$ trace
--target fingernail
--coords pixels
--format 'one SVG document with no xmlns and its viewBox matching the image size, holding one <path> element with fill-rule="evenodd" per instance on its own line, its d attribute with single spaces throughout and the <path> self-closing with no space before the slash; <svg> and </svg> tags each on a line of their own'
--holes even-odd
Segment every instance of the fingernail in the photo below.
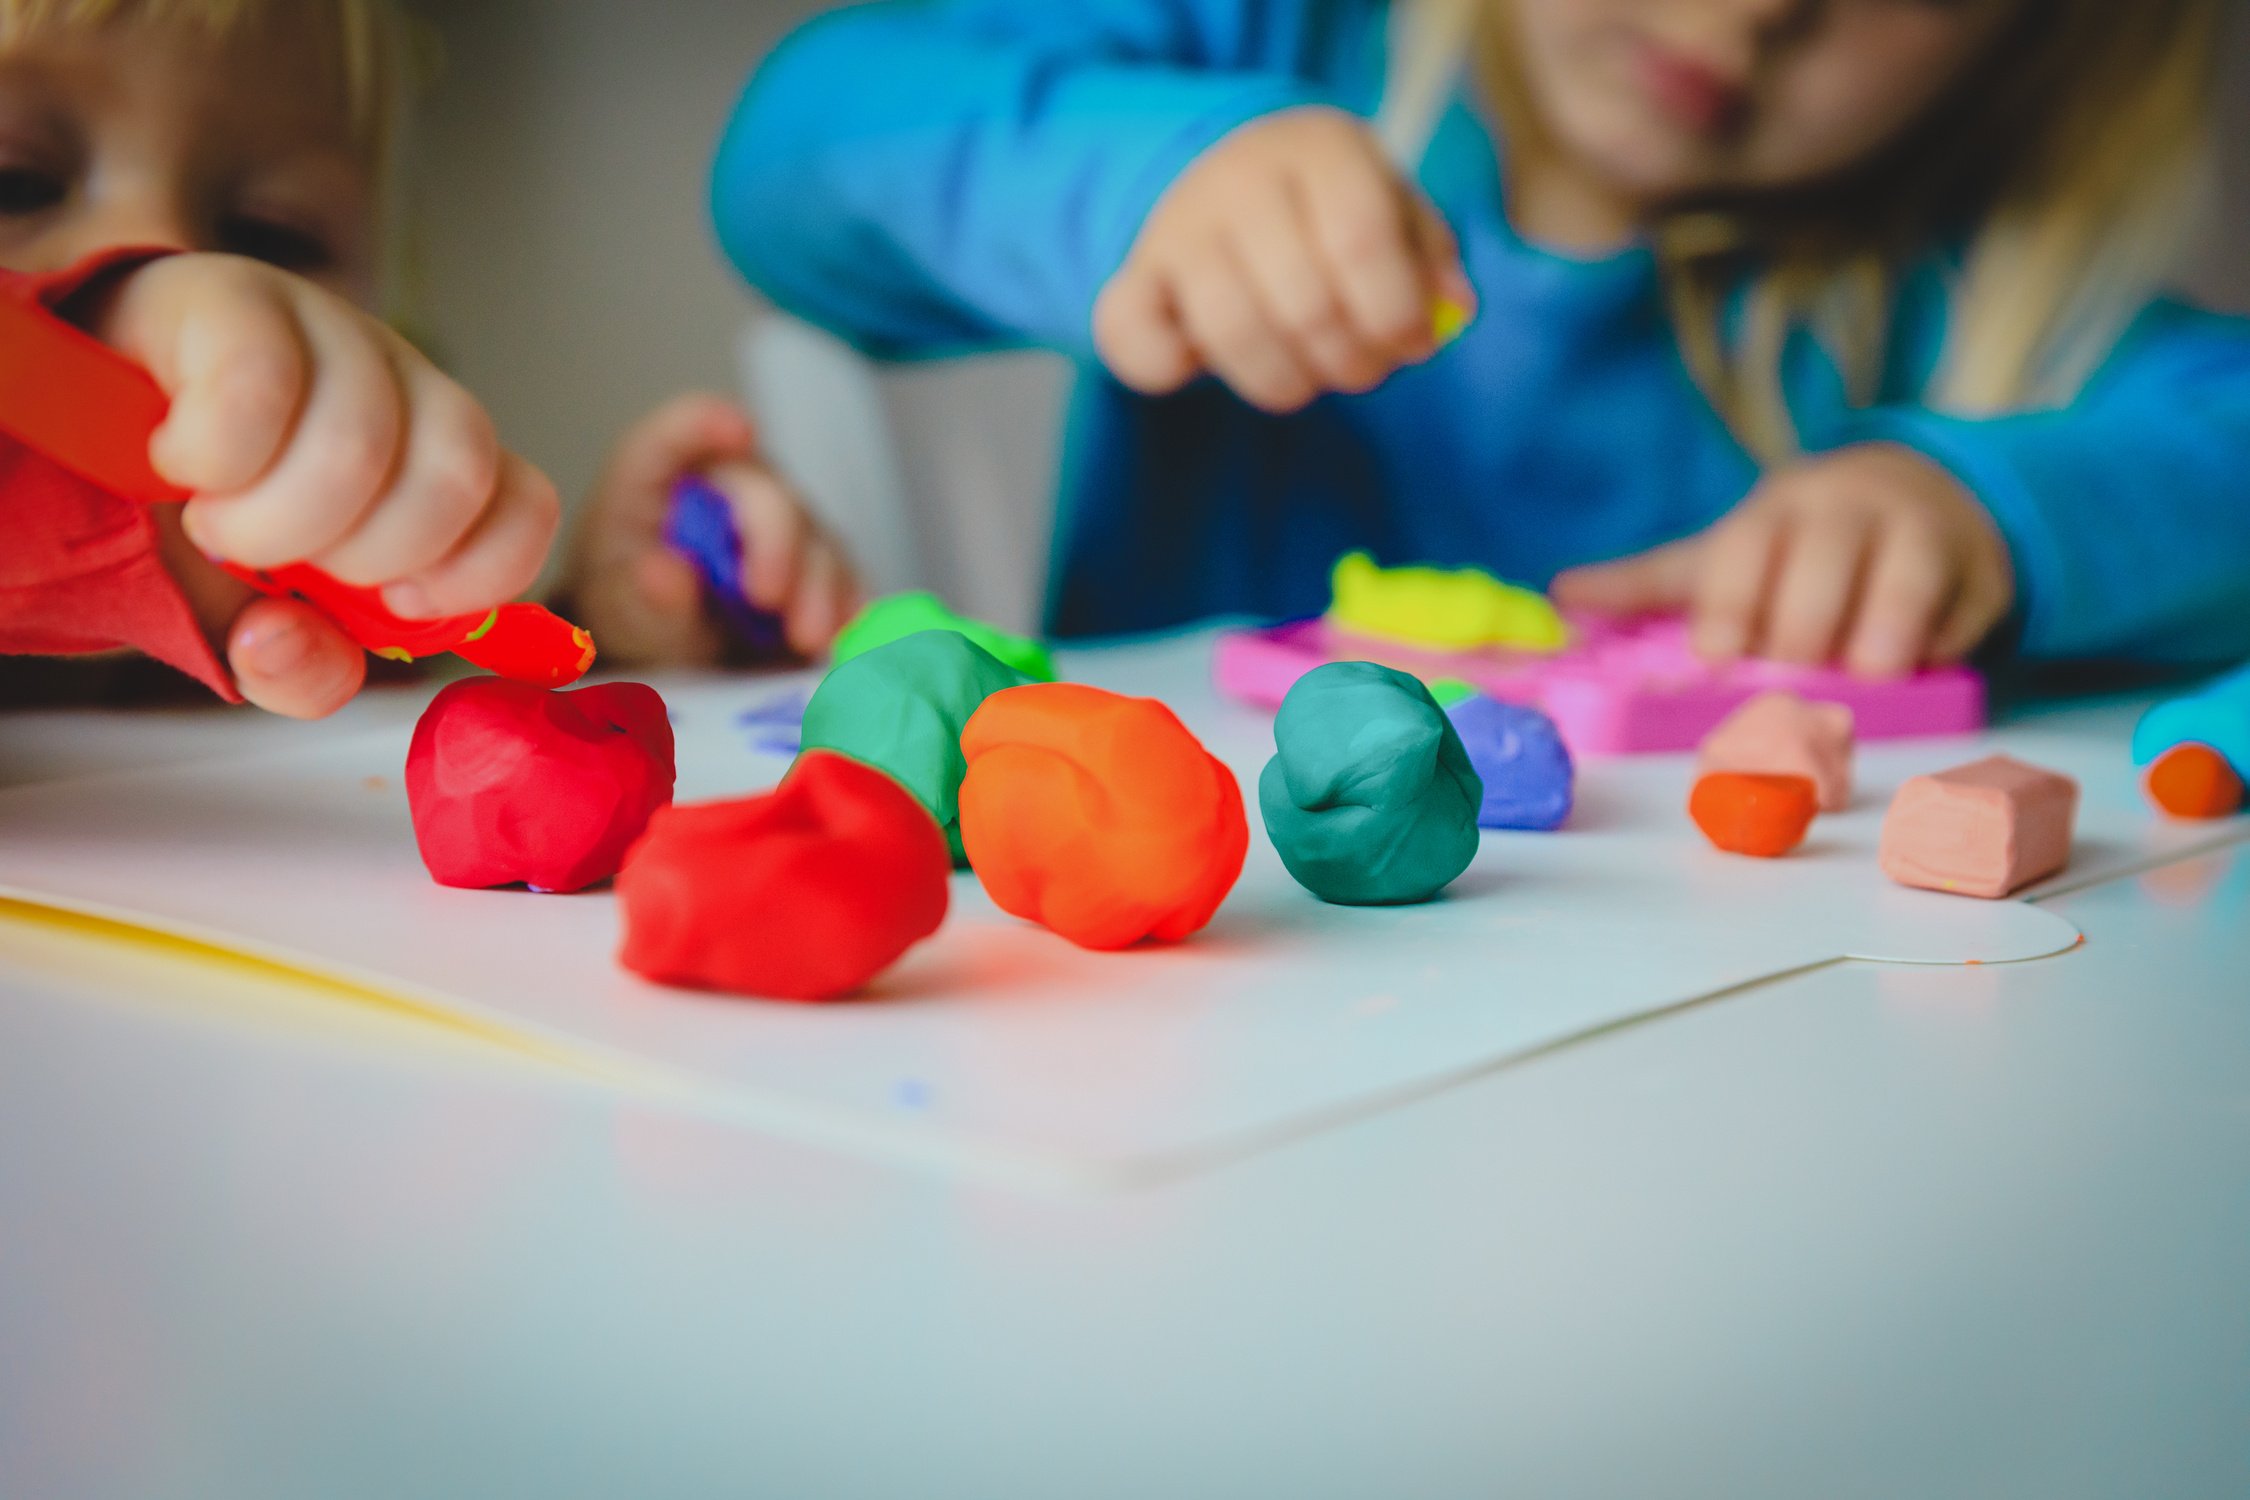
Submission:
<svg viewBox="0 0 2250 1500">
<path fill-rule="evenodd" d="M 432 610 L 426 589 L 418 583 L 405 582 L 387 586 L 383 592 L 383 599 L 387 607 L 396 615 L 410 619 L 432 618 L 437 612 Z"/>
<path fill-rule="evenodd" d="M 294 613 L 246 626 L 236 640 L 235 650 L 247 667 L 258 675 L 270 677 L 286 676 L 306 663 L 313 653 L 315 644 L 311 631 Z"/>
</svg>

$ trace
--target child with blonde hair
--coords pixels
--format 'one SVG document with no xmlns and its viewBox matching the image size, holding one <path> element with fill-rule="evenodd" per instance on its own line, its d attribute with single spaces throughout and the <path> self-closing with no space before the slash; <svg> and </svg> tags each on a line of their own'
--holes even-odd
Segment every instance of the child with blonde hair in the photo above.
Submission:
<svg viewBox="0 0 2250 1500">
<path fill-rule="evenodd" d="M 1084 358 L 1059 534 L 1052 623 L 1065 633 L 1149 628 L 1221 612 L 1315 613 L 1336 556 L 1363 547 L 1392 563 L 1478 564 L 1591 609 L 1687 609 L 1705 654 L 1842 662 L 1874 676 L 1957 659 L 1998 638 L 2026 658 L 2222 659 L 2250 653 L 2250 327 L 2164 296 L 2211 110 L 2220 0 L 1319 0 L 932 0 L 857 6 L 808 25 L 758 72 L 722 145 L 713 193 L 721 236 L 742 271 L 780 303 L 883 355 L 914 357 L 1032 342 Z M 1474 320 L 1449 343 L 1431 313 L 1451 306 Z"/>
<path fill-rule="evenodd" d="M 148 369 L 172 400 L 149 457 L 161 476 L 197 497 L 183 507 L 142 508 L 81 482 L 9 438 L 0 412 L 0 651 L 66 655 L 137 646 L 231 696 L 301 717 L 329 713 L 359 689 L 365 659 L 334 625 L 301 603 L 256 597 L 208 559 L 257 568 L 308 560 L 347 583 L 378 587 L 393 611 L 413 619 L 481 611 L 530 587 L 552 547 L 561 508 L 545 477 L 502 446 L 483 407 L 378 318 L 399 131 L 421 40 L 391 0 L 0 0 L 0 295 L 33 301 L 92 332 Z M 703 467 L 750 499 L 767 534 L 797 512 L 758 465 L 746 422 L 713 401 L 692 398 L 649 420 L 623 444 L 598 505 L 628 516 L 684 469 Z M 802 599 L 803 565 L 770 573 L 764 603 L 806 615 L 817 638 L 841 603 Z M 826 545 L 797 524 L 787 562 Z"/>
</svg>

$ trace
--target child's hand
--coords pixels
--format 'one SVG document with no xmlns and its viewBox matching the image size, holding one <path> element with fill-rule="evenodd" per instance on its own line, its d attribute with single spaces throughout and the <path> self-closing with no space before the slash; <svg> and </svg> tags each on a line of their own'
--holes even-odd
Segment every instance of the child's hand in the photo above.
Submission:
<svg viewBox="0 0 2250 1500">
<path fill-rule="evenodd" d="M 311 609 L 279 601 L 258 602 L 201 560 L 213 556 L 256 569 L 307 560 L 343 582 L 382 588 L 386 605 L 405 618 L 430 618 L 483 610 L 515 597 L 535 580 L 559 525 L 559 503 L 544 476 L 502 448 L 483 408 L 398 336 L 345 301 L 296 277 L 245 259 L 185 254 L 152 264 L 127 278 L 101 319 L 100 335 L 149 370 L 173 404 L 150 449 L 158 474 L 197 497 L 166 523 L 166 556 L 205 625 L 226 640 L 229 662 L 247 699 L 278 712 L 308 718 L 331 712 L 356 691 L 365 668 L 357 648 Z"/>
<path fill-rule="evenodd" d="M 1576 570 L 1555 580 L 1554 597 L 1566 607 L 1625 614 L 1688 608 L 1698 653 L 1718 662 L 1753 655 L 1804 665 L 1838 660 L 1863 677 L 1888 678 L 1967 657 L 2006 615 L 2014 600 L 2013 570 L 2006 545 L 1985 508 L 1947 472 L 1911 450 L 1866 444 L 1810 460 L 1768 476 L 1737 509 L 1703 534 L 1625 561 Z"/>
<path fill-rule="evenodd" d="M 663 532 L 674 486 L 686 474 L 700 474 L 729 499 L 745 550 L 744 593 L 751 604 L 781 617 L 790 648 L 809 658 L 823 652 L 859 606 L 858 587 L 844 554 L 782 480 L 759 460 L 755 428 L 737 408 L 716 396 L 678 398 L 642 421 L 618 443 L 573 541 L 569 589 L 577 609 L 611 661 L 706 667 L 724 660 L 728 643 L 722 624 L 707 610 L 696 568 L 666 542 Z"/>
<path fill-rule="evenodd" d="M 1325 391 L 1361 392 L 1372 388 L 1401 366 L 1428 358 L 1437 348 L 1432 311 L 1441 297 L 1471 311 L 1475 302 L 1449 228 L 1414 186 L 1401 178 L 1361 119 L 1330 107 L 1302 107 L 1239 127 L 1199 157 L 1158 201 L 1128 257 L 1096 302 L 1093 331 L 1101 357 L 1120 381 L 1146 394 L 1166 394 L 1207 371 L 1268 412 L 1295 411 Z"/>
</svg>

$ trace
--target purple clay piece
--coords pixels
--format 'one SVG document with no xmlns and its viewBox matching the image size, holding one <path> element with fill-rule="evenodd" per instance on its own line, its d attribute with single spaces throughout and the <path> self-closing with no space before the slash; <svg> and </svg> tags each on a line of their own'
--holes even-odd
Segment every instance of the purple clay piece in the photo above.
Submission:
<svg viewBox="0 0 2250 1500">
<path fill-rule="evenodd" d="M 786 644 L 781 618 L 751 605 L 744 594 L 745 550 L 727 498 L 710 483 L 696 476 L 684 476 L 675 484 L 664 530 L 665 541 L 694 565 L 708 597 L 734 636 L 759 654 L 781 654 Z"/>
<path fill-rule="evenodd" d="M 1446 710 L 1485 788 L 1477 822 L 1482 828 L 1524 831 L 1551 831 L 1564 825 L 1573 807 L 1574 763 L 1552 719 L 1535 708 L 1502 702 L 1480 693 L 1456 703 Z"/>
<path fill-rule="evenodd" d="M 784 756 L 793 756 L 800 752 L 802 723 L 809 700 L 809 691 L 799 690 L 773 696 L 744 710 L 735 717 L 736 724 L 752 731 L 751 744 L 753 749 Z"/>
</svg>

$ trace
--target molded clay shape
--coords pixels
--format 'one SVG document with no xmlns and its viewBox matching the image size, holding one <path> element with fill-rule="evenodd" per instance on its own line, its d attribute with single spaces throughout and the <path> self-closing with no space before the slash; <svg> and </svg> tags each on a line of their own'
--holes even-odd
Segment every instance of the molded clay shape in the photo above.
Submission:
<svg viewBox="0 0 2250 1500">
<path fill-rule="evenodd" d="M 1880 846 L 1881 869 L 1903 885 L 1998 900 L 2061 870 L 2069 860 L 2078 793 L 2074 780 L 2002 755 L 1940 773 L 1912 778 L 1899 791 L 1885 819 Z"/>
<path fill-rule="evenodd" d="M 1366 637 L 1450 651 L 1471 651 L 1493 648 L 1542 653 L 1559 651 L 1568 644 L 1568 629 L 1545 595 L 1505 583 L 1476 568 L 1449 570 L 1427 567 L 1382 568 L 1367 554 L 1354 552 L 1338 561 L 1332 575 L 1333 602 L 1326 618 L 1336 628 Z"/>
<path fill-rule="evenodd" d="M 405 777 L 418 848 L 434 880 L 447 887 L 484 888 L 522 883 L 546 892 L 574 892 L 612 877 L 654 813 L 672 801 L 675 773 L 673 736 L 662 699 L 644 684 L 616 683 L 563 692 L 498 677 L 454 682 L 439 693 L 421 716 L 411 742 Z"/>
<path fill-rule="evenodd" d="M 2147 769 L 2142 782 L 2151 802 L 2170 816 L 2190 820 L 2210 820 L 2230 817 L 2242 810 L 2245 799 L 2245 782 L 2224 756 L 2210 746 L 2187 741 L 2163 751 Z"/>
<path fill-rule="evenodd" d="M 991 694 L 1029 681 L 955 630 L 926 630 L 841 661 L 820 684 L 805 709 L 802 727 L 803 749 L 837 751 L 889 773 L 916 796 L 944 829 L 955 865 L 965 863 L 958 825 L 958 791 L 967 766 L 959 740 L 968 720 Z"/>
<path fill-rule="evenodd" d="M 781 1000 L 826 1001 L 859 991 L 942 924 L 949 903 L 950 858 L 937 824 L 914 796 L 888 775 L 844 756 L 817 750 L 801 757 L 775 792 L 747 799 L 675 807 L 659 814 L 629 856 L 616 884 L 625 931 L 620 964 L 657 983 Z"/>
<path fill-rule="evenodd" d="M 1549 831 L 1562 827 L 1573 807 L 1574 763 L 1552 720 L 1537 709 L 1475 694 L 1446 706 L 1447 715 L 1461 739 L 1484 790 L 1477 821 L 1481 827 L 1500 830 Z"/>
<path fill-rule="evenodd" d="M 1691 793 L 1688 812 L 1713 845 L 1728 853 L 1775 859 L 1800 847 L 1820 808 L 1816 786 L 1810 777 L 1739 772 L 1715 772 L 1699 777 Z"/>
<path fill-rule="evenodd" d="M 1349 905 L 1411 904 L 1432 899 L 1466 869 L 1478 851 L 1478 814 L 1485 791 L 1459 734 L 1422 683 L 1410 675 L 1370 663 L 1332 663 L 1307 674 L 1289 693 L 1275 720 L 1277 752 L 1260 777 L 1260 805 L 1268 833 L 1292 877 L 1323 901 Z"/>
<path fill-rule="evenodd" d="M 937 594 L 914 590 L 871 601 L 839 634 L 832 649 L 832 662 L 839 666 L 859 655 L 927 630 L 954 630 L 1031 681 L 1052 682 L 1056 675 L 1049 653 L 1039 641 L 1011 634 L 954 612 Z"/>
<path fill-rule="evenodd" d="M 2153 708 L 2137 726 L 2133 743 L 2134 762 L 2145 770 L 2144 786 L 2154 804 L 2177 818 L 2230 817 L 2244 806 L 2244 781 L 2250 781 L 2250 669 L 2225 677 L 2194 694 Z"/>
<path fill-rule="evenodd" d="M 1249 827 L 1236 778 L 1160 703 L 1071 684 L 1032 684 L 996 693 L 973 715 L 961 740 L 968 768 L 959 793 L 960 829 L 970 862 L 996 905 L 1092 950 L 1121 949 L 1146 939 L 1180 941 L 1207 924 L 1237 881 L 1246 859 Z"/>
<path fill-rule="evenodd" d="M 1701 744 L 1698 772 L 1740 772 L 1807 777 L 1815 783 L 1821 812 L 1841 812 L 1851 805 L 1853 782 L 1854 714 L 1844 704 L 1811 702 L 1792 692 L 1776 690 L 1752 698 L 1720 724 Z"/>
</svg>

